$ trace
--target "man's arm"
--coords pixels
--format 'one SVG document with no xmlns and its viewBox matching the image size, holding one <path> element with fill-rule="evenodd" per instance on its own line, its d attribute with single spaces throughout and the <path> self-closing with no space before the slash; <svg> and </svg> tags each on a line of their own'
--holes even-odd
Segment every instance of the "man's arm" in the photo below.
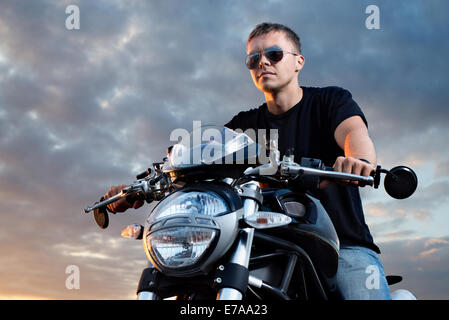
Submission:
<svg viewBox="0 0 449 320">
<path fill-rule="evenodd" d="M 335 171 L 343 172 L 366 176 L 369 176 L 376 166 L 376 154 L 374 145 L 369 135 L 367 127 L 360 116 L 353 116 L 339 123 L 334 133 L 334 137 L 337 143 L 344 151 L 345 157 L 339 157 L 337 158 L 333 167 Z M 320 186 L 321 188 L 325 188 L 330 182 L 324 181 Z M 360 158 L 368 160 L 371 164 L 359 160 Z M 354 185 L 359 185 L 358 182 L 350 182 Z"/>
<path fill-rule="evenodd" d="M 341 122 L 337 127 L 334 134 L 335 139 L 337 143 L 344 151 L 346 157 L 361 158 L 368 160 L 375 166 L 376 164 L 376 154 L 373 142 L 369 136 L 368 129 L 360 116 L 353 116 Z"/>
</svg>

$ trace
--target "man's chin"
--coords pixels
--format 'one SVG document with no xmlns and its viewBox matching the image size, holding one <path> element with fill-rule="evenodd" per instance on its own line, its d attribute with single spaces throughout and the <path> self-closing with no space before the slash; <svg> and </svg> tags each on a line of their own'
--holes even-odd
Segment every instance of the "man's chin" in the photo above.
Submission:
<svg viewBox="0 0 449 320">
<path fill-rule="evenodd" d="M 275 85 L 271 84 L 263 83 L 259 88 L 260 90 L 266 93 L 273 93 L 279 91 L 279 87 Z"/>
</svg>

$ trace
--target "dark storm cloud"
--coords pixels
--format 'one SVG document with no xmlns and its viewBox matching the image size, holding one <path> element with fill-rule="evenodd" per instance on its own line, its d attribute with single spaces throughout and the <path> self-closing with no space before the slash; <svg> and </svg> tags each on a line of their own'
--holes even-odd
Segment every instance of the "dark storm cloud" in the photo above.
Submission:
<svg viewBox="0 0 449 320">
<path fill-rule="evenodd" d="M 445 108 L 448 93 L 441 89 L 447 85 L 447 43 L 440 40 L 448 37 L 444 13 L 449 5 L 442 1 L 420 2 L 379 2 L 382 30 L 367 30 L 364 25 L 366 1 L 328 2 L 268 1 L 260 3 L 233 1 L 66 1 L 2 1 L 0 8 L 0 194 L 3 244 L 0 251 L 7 258 L 0 268 L 2 277 L 9 278 L 15 287 L 1 287 L 0 291 L 60 298 L 128 296 L 135 288 L 135 282 L 145 261 L 141 244 L 122 242 L 118 238 L 122 225 L 143 221 L 144 209 L 137 210 L 143 215 L 113 216 L 110 228 L 100 233 L 91 216 L 82 214 L 82 208 L 98 199 L 112 184 L 129 183 L 137 172 L 163 157 L 172 129 L 181 128 L 191 129 L 193 119 L 208 124 L 223 124 L 239 111 L 257 106 L 263 102 L 263 95 L 255 89 L 244 63 L 246 36 L 256 24 L 265 21 L 286 23 L 300 34 L 307 62 L 300 76 L 302 85 L 340 85 L 349 89 L 367 114 L 371 132 L 381 148 L 379 152 L 387 164 L 407 159 L 411 153 L 420 159 L 430 154 L 441 172 L 445 172 L 447 161 L 438 150 L 446 145 L 448 112 Z M 101 289 L 101 285 L 84 288 L 79 292 L 66 292 L 64 268 L 70 264 L 78 264 L 88 283 L 115 277 L 111 288 Z M 65 29 L 65 7 L 70 4 L 79 4 L 81 17 L 80 30 Z M 419 197 L 412 211 L 414 216 L 433 200 Z M 36 268 L 23 282 L 18 281 L 29 264 Z M 378 210 L 388 207 L 386 203 L 377 203 Z M 396 215 L 397 225 L 401 226 L 401 215 Z M 132 261 L 140 263 L 137 271 Z M 33 239 L 22 236 L 33 233 Z M 57 273 L 57 281 L 49 281 Z"/>
</svg>

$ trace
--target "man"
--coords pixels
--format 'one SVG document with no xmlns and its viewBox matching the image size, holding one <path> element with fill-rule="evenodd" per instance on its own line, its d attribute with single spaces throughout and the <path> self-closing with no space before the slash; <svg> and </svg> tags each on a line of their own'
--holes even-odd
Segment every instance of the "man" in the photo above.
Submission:
<svg viewBox="0 0 449 320">
<path fill-rule="evenodd" d="M 240 113 L 225 125 L 232 129 L 278 129 L 279 137 L 279 150 L 282 156 L 289 149 L 293 147 L 296 162 L 302 157 L 320 158 L 328 166 L 333 165 L 334 170 L 367 176 L 375 169 L 376 157 L 374 146 L 368 134 L 367 123 L 363 113 L 348 91 L 338 87 L 315 88 L 299 86 L 298 75 L 306 60 L 301 54 L 301 46 L 299 38 L 291 29 L 280 24 L 262 23 L 253 30 L 248 38 L 246 62 L 256 87 L 264 93 L 266 102 L 258 108 Z M 323 180 L 316 195 L 330 215 L 340 240 L 340 252 L 337 282 L 344 299 L 392 299 L 385 277 L 382 265 L 376 253 L 380 253 L 365 222 L 357 182 L 349 182 L 345 185 L 335 184 Z M 111 211 L 122 212 L 131 207 L 137 208 L 143 205 L 142 201 L 130 204 L 123 199 L 107 206 Z M 378 273 L 380 282 L 367 286 L 369 274 L 365 271 Z M 116 195 L 125 185 L 111 187 L 105 198 Z"/>
<path fill-rule="evenodd" d="M 376 166 L 376 155 L 373 143 L 369 136 L 365 116 L 348 91 L 338 87 L 315 88 L 299 86 L 298 75 L 306 60 L 301 54 L 301 45 L 299 37 L 289 28 L 279 24 L 263 23 L 256 26 L 248 37 L 246 65 L 249 69 L 255 86 L 264 93 L 266 102 L 258 108 L 240 113 L 225 125 L 232 129 L 278 129 L 278 143 L 281 156 L 290 148 L 294 148 L 295 162 L 304 157 L 322 159 L 327 166 L 332 166 L 337 171 L 369 176 Z M 330 215 L 340 240 L 340 252 L 337 282 L 344 299 L 392 299 L 381 263 L 377 255 L 380 251 L 374 243 L 365 221 L 357 182 L 346 181 L 345 185 L 323 181 L 315 195 L 321 202 Z M 370 284 L 368 278 L 373 270 L 379 271 L 379 282 L 374 285 Z"/>
</svg>

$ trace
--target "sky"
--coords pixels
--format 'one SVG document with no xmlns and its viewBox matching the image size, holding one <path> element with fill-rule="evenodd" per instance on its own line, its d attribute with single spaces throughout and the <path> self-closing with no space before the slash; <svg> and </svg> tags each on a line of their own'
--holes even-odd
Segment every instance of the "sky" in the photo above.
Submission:
<svg viewBox="0 0 449 320">
<path fill-rule="evenodd" d="M 413 168 L 419 179 L 418 189 L 412 197 L 402 200 L 391 199 L 382 188 L 361 188 L 366 221 L 378 246 L 386 273 L 403 275 L 404 280 L 390 289 L 409 289 L 420 299 L 449 299 L 449 152 L 447 146 L 449 113 L 448 68 L 449 4 L 446 0 L 400 0 L 280 1 L 156 0 L 43 1 L 1 0 L 0 8 L 0 299 L 134 299 L 141 272 L 148 262 L 141 242 L 120 238 L 120 230 L 128 224 L 143 223 L 153 204 L 110 217 L 110 228 L 100 231 L 91 215 L 84 214 L 83 208 L 99 199 L 113 185 L 131 183 L 136 175 L 164 157 L 170 134 L 176 128 L 192 129 L 192 121 L 199 120 L 204 124 L 224 124 L 240 111 L 257 107 L 264 102 L 264 95 L 255 88 L 244 63 L 247 36 L 259 22 L 275 22 L 287 25 L 299 34 L 306 63 L 299 76 L 300 86 L 339 86 L 349 90 L 365 114 L 376 150 L 378 163 L 388 169 L 402 164 Z M 366 22 L 371 13 L 365 10 L 370 4 L 379 7 L 379 29 L 367 29 Z M 79 8 L 79 29 L 67 28 L 66 21 L 72 12 L 65 9 L 72 4 Z M 72 265 L 79 269 L 79 289 L 66 286 Z"/>
</svg>

